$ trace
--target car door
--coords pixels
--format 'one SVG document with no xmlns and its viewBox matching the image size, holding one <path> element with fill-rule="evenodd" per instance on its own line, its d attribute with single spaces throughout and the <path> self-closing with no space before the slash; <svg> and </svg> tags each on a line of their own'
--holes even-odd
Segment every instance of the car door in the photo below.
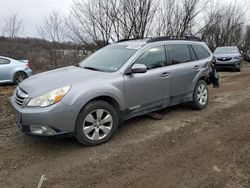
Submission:
<svg viewBox="0 0 250 188">
<path fill-rule="evenodd" d="M 127 112 L 133 116 L 137 115 L 139 113 L 145 113 L 154 109 L 160 108 L 163 106 L 168 104 L 170 95 L 169 91 L 170 87 L 170 76 L 166 69 L 166 53 L 164 45 L 152 47 L 146 50 L 135 60 L 134 64 L 143 64 L 147 66 L 147 73 L 140 73 L 134 74 L 124 75 L 125 87 L 125 100 Z"/>
<path fill-rule="evenodd" d="M 189 95 L 192 91 L 192 83 L 194 79 L 202 68 L 199 62 L 196 62 L 197 58 L 195 54 L 188 44 L 174 43 L 169 43 L 171 44 L 167 44 L 167 52 L 169 56 L 171 65 L 168 70 L 171 74 L 171 99 L 173 100 L 177 99 L 178 100 L 184 100 L 184 96 L 189 93 Z"/>
<path fill-rule="evenodd" d="M 4 82 L 8 81 L 7 82 L 11 81 L 10 74 L 11 74 L 10 61 L 10 60 L 4 58 L 0 58 L 0 82 Z"/>
</svg>

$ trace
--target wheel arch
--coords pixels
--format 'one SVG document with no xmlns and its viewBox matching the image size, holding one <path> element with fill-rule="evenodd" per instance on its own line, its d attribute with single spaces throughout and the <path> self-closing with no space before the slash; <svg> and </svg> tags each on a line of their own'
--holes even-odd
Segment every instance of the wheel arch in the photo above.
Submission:
<svg viewBox="0 0 250 188">
<path fill-rule="evenodd" d="M 14 80 L 17 73 L 21 72 L 24 73 L 28 78 L 28 75 L 25 71 L 21 69 L 16 69 L 18 70 L 13 71 L 12 76 L 12 82 L 14 83 L 15 80 Z"/>
<path fill-rule="evenodd" d="M 119 104 L 113 97 L 105 95 L 101 96 L 99 96 L 92 99 L 87 103 L 85 104 L 83 108 L 88 104 L 91 102 L 96 101 L 104 101 L 110 104 L 119 112 L 121 111 L 121 108 Z"/>
<path fill-rule="evenodd" d="M 103 101 L 109 103 L 111 105 L 117 110 L 119 122 L 120 124 L 122 121 L 122 112 L 121 107 L 118 101 L 114 98 L 110 96 L 106 95 L 100 95 L 102 96 L 98 96 L 94 97 L 84 104 L 81 108 L 78 113 L 75 121 L 75 125 L 76 125 L 79 115 L 84 108 L 89 104 L 94 101 Z"/>
</svg>

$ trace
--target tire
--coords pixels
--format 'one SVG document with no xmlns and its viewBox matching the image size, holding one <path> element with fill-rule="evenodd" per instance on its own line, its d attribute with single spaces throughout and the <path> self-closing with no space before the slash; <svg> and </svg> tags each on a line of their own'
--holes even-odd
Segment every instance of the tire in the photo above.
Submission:
<svg viewBox="0 0 250 188">
<path fill-rule="evenodd" d="M 236 65 L 235 69 L 237 72 L 241 72 L 241 64 L 237 65 Z"/>
<path fill-rule="evenodd" d="M 203 109 L 207 106 L 208 102 L 209 96 L 208 88 L 206 82 L 203 80 L 199 80 L 196 85 L 194 91 L 193 96 L 192 107 L 195 109 L 199 109 L 199 110 Z"/>
<path fill-rule="evenodd" d="M 75 132 L 75 136 L 78 141 L 82 144 L 86 146 L 94 146 L 102 144 L 106 142 L 113 136 L 117 129 L 119 124 L 119 116 L 117 110 L 110 104 L 104 101 L 93 101 L 86 105 L 79 114 L 78 117 L 76 124 Z"/>
<path fill-rule="evenodd" d="M 21 71 L 20 71 L 16 73 L 15 74 L 13 79 L 13 83 L 16 85 L 17 85 L 27 78 L 28 77 L 26 73 Z"/>
</svg>

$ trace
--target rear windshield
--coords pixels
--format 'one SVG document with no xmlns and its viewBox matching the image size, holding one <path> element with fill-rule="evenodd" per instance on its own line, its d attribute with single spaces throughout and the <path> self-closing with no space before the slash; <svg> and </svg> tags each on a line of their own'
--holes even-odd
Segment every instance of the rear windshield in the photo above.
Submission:
<svg viewBox="0 0 250 188">
<path fill-rule="evenodd" d="M 138 50 L 129 46 L 121 45 L 112 45 L 114 46 L 109 46 L 101 49 L 96 52 L 80 63 L 80 67 L 99 71 L 110 72 L 114 72 L 120 69 L 128 60 L 128 59 Z"/>
<path fill-rule="evenodd" d="M 237 47 L 220 47 L 216 49 L 214 53 L 217 54 L 226 54 L 239 53 L 239 49 L 238 51 Z"/>
</svg>

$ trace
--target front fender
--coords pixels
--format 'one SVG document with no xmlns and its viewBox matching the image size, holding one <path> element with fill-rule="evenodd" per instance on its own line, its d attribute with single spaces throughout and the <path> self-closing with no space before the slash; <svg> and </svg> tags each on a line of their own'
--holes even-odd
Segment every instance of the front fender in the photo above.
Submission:
<svg viewBox="0 0 250 188">
<path fill-rule="evenodd" d="M 76 86 L 73 86 L 63 100 L 64 103 L 71 106 L 74 110 L 77 115 L 78 115 L 82 108 L 90 101 L 96 98 L 101 97 L 110 97 L 112 98 L 119 104 L 120 110 L 124 110 L 125 106 L 124 101 L 124 93 L 123 86 L 120 87 L 122 88 L 118 88 L 112 85 L 106 86 L 108 85 L 102 86 L 98 84 L 96 87 L 90 86 L 89 87 L 85 86 L 84 88 L 80 88 Z"/>
<path fill-rule="evenodd" d="M 101 97 L 111 97 L 119 104 L 121 112 L 125 107 L 124 102 L 124 95 L 121 90 L 113 86 L 99 86 L 91 89 L 88 87 L 83 88 L 83 89 L 75 87 L 72 87 L 70 91 L 65 97 L 62 101 L 66 104 L 69 105 L 73 113 L 70 113 L 75 117 L 72 117 L 76 123 L 78 115 L 84 106 L 90 101 L 96 98 Z"/>
</svg>

